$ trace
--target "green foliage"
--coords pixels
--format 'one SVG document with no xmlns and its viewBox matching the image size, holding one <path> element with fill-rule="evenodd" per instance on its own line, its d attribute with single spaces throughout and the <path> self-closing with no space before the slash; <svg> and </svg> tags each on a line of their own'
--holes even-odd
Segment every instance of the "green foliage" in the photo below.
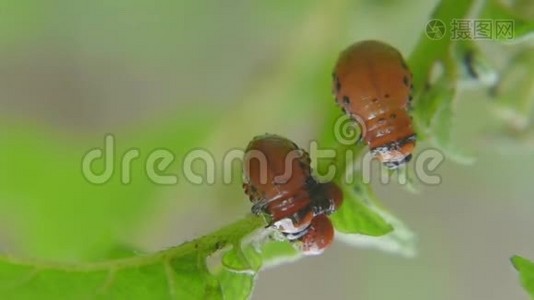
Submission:
<svg viewBox="0 0 534 300">
<path fill-rule="evenodd" d="M 458 87 L 474 81 L 478 86 L 495 86 L 495 71 L 473 40 L 451 40 L 451 33 L 448 29 L 445 37 L 439 40 L 430 40 L 424 34 L 408 60 L 413 72 L 414 80 L 415 97 L 413 106 L 418 135 L 421 140 L 427 140 L 440 149 L 446 152 L 446 156 L 462 163 L 470 163 L 474 159 L 461 152 L 460 147 L 454 144 L 451 136 L 453 121 L 453 114 Z M 498 114 L 504 114 L 514 122 L 523 121 L 524 125 L 531 114 L 534 100 L 532 96 L 532 85 L 521 81 L 511 80 L 507 77 L 520 76 L 528 80 L 532 77 L 532 47 L 518 45 L 518 49 L 524 48 L 521 53 L 511 60 L 506 70 L 502 71 L 505 83 L 512 82 L 518 86 L 512 88 L 505 86 L 502 92 L 495 94 Z M 532 2 L 524 1 L 518 1 L 512 6 L 505 7 L 497 0 L 486 1 L 477 13 L 480 19 L 503 20 L 514 20 L 514 26 L 515 41 L 521 41 L 530 38 L 534 29 L 534 19 L 524 14 L 532 14 Z M 442 1 L 435 10 L 432 19 L 438 19 L 447 24 L 451 24 L 452 20 L 465 18 L 465 13 L 471 5 L 471 1 Z M 504 84 L 500 82 L 494 89 L 498 90 Z"/>
<path fill-rule="evenodd" d="M 532 299 L 534 299 L 534 263 L 522 257 L 518 256 L 514 256 L 511 260 L 514 267 L 519 273 L 520 275 L 521 282 L 526 291 L 528 292 Z"/>
<path fill-rule="evenodd" d="M 331 217 L 333 223 L 338 231 L 345 233 L 360 234 L 371 236 L 381 236 L 390 233 L 394 228 L 389 224 L 382 217 L 373 206 L 371 198 L 371 192 L 369 186 L 357 183 L 356 188 L 347 188 L 343 189 L 345 201 L 344 205 Z"/>
<path fill-rule="evenodd" d="M 484 2 L 482 10 L 480 13 L 480 17 L 485 19 L 500 20 L 514 20 L 514 29 L 515 41 L 522 41 L 528 39 L 532 39 L 534 36 L 533 31 L 534 33 L 534 5 L 532 1 L 524 0 L 514 1 L 510 2 L 505 5 L 504 2 L 496 0 L 489 0 Z"/>
<path fill-rule="evenodd" d="M 503 71 L 499 82 L 495 89 L 496 98 L 494 104 L 494 111 L 507 125 L 510 129 L 518 131 L 524 130 L 528 128 L 534 106 L 534 47 L 528 47 L 511 56 L 507 67 Z"/>
<path fill-rule="evenodd" d="M 88 186 L 79 175 L 79 166 L 65 163 L 75 161 L 88 144 L 100 144 L 101 141 L 80 141 L 80 145 L 70 146 L 59 137 L 38 133 L 37 125 L 22 126 L 14 122 L 2 121 L 12 129 L 8 132 L 0 132 L 0 139 L 11 147 L 0 147 L 0 164 L 7 172 L 0 173 L 0 198 L 17 200 L 0 202 L 1 211 L 18 212 L 7 220 L 22 227 L 20 242 L 29 257 L 41 257 L 35 261 L 7 256 L 0 257 L 0 294 L 8 298 L 31 299 L 88 298 L 117 299 L 246 299 L 251 295 L 257 273 L 267 267 L 298 259 L 302 256 L 289 244 L 264 228 L 265 224 L 260 217 L 250 216 L 201 238 L 152 254 L 134 255 L 126 249 L 117 246 L 120 233 L 137 223 L 140 215 L 152 206 L 147 202 L 156 192 L 156 186 L 148 182 L 137 181 L 128 186 L 121 185 L 117 174 L 104 186 Z M 329 66 L 310 67 L 308 63 L 333 50 L 330 45 L 335 43 L 335 35 L 326 29 L 322 32 L 314 32 L 312 39 L 301 38 L 310 45 L 310 53 L 287 52 L 294 58 L 293 73 L 284 68 L 275 78 L 276 86 L 263 87 L 266 92 L 254 99 L 248 99 L 241 110 L 227 118 L 245 116 L 242 123 L 260 127 L 261 123 L 292 120 L 295 115 L 309 113 L 314 109 L 319 110 L 324 121 L 317 133 L 319 146 L 335 148 L 336 159 L 318 162 L 317 172 L 321 173 L 331 166 L 338 168 L 335 181 L 342 186 L 346 203 L 331 217 L 337 231 L 348 236 L 387 240 L 398 253 L 411 246 L 413 238 L 403 224 L 381 208 L 371 188 L 358 177 L 354 185 L 343 184 L 342 177 L 352 165 L 343 154 L 352 149 L 351 159 L 361 158 L 365 147 L 361 145 L 339 145 L 332 130 L 341 113 L 331 102 L 308 108 L 307 102 L 318 90 L 321 98 L 327 98 Z M 419 138 L 430 142 L 459 160 L 466 161 L 453 142 L 451 131 L 455 98 L 460 80 L 464 54 L 471 51 L 480 57 L 474 45 L 452 42 L 449 35 L 438 41 L 430 40 L 423 35 L 408 60 L 414 76 L 414 118 Z M 205 113 L 192 116 L 187 112 L 178 112 L 173 122 L 155 125 L 117 142 L 123 145 L 138 145 L 143 159 L 150 149 L 165 147 L 180 155 L 200 144 L 220 122 L 222 128 L 231 132 L 220 114 Z M 474 1 L 442 1 L 429 19 L 440 19 L 449 25 L 452 19 L 465 17 Z M 499 97 L 497 103 L 519 113 L 532 108 L 531 91 L 507 88 L 525 97 Z M 512 261 L 521 274 L 523 285 L 532 295 L 534 270 L 533 264 L 519 257 L 514 257 Z M 268 102 L 266 109 L 281 110 L 277 120 L 256 120 L 257 107 L 247 104 Z M 496 1 L 489 1 L 480 14 L 491 18 L 516 16 L 511 12 L 499 8 Z M 526 38 L 534 28 L 533 22 L 522 19 L 517 24 L 517 35 Z M 532 55 L 527 50 L 516 58 L 517 64 L 532 63 Z M 350 1 L 342 1 L 336 6 L 328 7 L 347 14 Z M 284 89 L 296 103 L 287 108 L 280 94 Z M 299 78 L 299 87 L 294 89 L 286 87 L 289 77 Z M 143 177 L 144 168 L 132 168 L 133 179 Z M 38 14 L 20 4 L 20 14 Z M 337 17 L 320 24 L 327 28 L 341 18 Z M 308 82 L 316 82 L 320 89 L 309 89 Z M 139 57 L 158 56 L 140 50 Z M 116 153 L 124 153 L 128 148 L 120 145 Z M 321 11 L 324 7 L 307 7 L 311 10 Z M 78 261 L 62 264 L 56 261 Z M 135 9 L 143 10 L 136 1 Z M 86 19 L 81 26 L 90 26 Z M 175 23 L 167 16 L 170 26 Z M 33 170 L 47 170 L 37 174 Z M 113 16 L 102 16 L 104 21 Z"/>
<path fill-rule="evenodd" d="M 49 263 L 4 257 L 0 261 L 0 279 L 2 283 L 2 295 L 9 298 L 42 299 L 74 298 L 133 299 L 190 299 L 194 298 L 211 299 L 240 299 L 247 298 L 251 291 L 255 272 L 259 270 L 262 259 L 251 245 L 242 245 L 241 240 L 255 229 L 264 225 L 262 218 L 252 216 L 217 231 L 209 235 L 157 253 L 97 263 L 79 263 L 73 264 Z M 209 269 L 207 258 L 218 252 L 223 252 L 223 266 Z"/>
</svg>

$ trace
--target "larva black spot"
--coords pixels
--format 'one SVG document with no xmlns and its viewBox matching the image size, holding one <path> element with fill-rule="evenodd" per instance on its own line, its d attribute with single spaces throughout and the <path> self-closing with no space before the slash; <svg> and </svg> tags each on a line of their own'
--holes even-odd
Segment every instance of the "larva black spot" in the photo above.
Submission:
<svg viewBox="0 0 534 300">
<path fill-rule="evenodd" d="M 403 84 L 407 87 L 409 87 L 410 84 L 408 76 L 405 75 L 403 78 Z"/>
<path fill-rule="evenodd" d="M 394 113 L 393 113 L 390 115 L 391 119 L 396 119 L 397 115 Z"/>
<path fill-rule="evenodd" d="M 385 98 L 389 98 L 389 94 L 385 94 L 384 96 Z"/>
<path fill-rule="evenodd" d="M 334 75 L 334 79 L 332 80 L 334 80 L 335 88 L 336 92 L 338 92 L 338 94 L 341 88 L 341 84 L 338 77 Z"/>
<path fill-rule="evenodd" d="M 343 96 L 342 101 L 343 99 L 343 103 L 347 105 L 350 104 L 350 100 L 348 96 Z"/>
<path fill-rule="evenodd" d="M 373 98 L 372 101 L 373 102 L 377 102 L 379 100 L 377 98 Z"/>
<path fill-rule="evenodd" d="M 408 101 L 412 101 L 413 100 L 413 96 L 411 95 L 409 95 L 408 100 Z"/>
</svg>

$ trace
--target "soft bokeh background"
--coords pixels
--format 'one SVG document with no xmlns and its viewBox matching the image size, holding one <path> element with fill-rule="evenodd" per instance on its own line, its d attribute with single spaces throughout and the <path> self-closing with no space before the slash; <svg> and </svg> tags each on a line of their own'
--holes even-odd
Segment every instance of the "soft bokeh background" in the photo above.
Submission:
<svg viewBox="0 0 534 300">
<path fill-rule="evenodd" d="M 239 176 L 231 185 L 194 185 L 187 182 L 180 170 L 183 155 L 195 148 L 206 148 L 218 158 L 231 148 L 243 148 L 251 137 L 268 131 L 287 136 L 302 144 L 314 138 L 322 129 L 322 110 L 333 103 L 330 94 L 330 71 L 340 49 L 357 40 L 372 38 L 387 41 L 407 56 L 416 42 L 436 1 L 419 0 L 402 3 L 397 1 L 155 1 L 0 1 L 0 249 L 7 253 L 62 261 L 95 260 L 128 255 L 128 249 L 153 252 L 208 232 L 245 215 L 249 208 L 241 189 Z M 459 147 L 478 158 L 473 165 L 463 165 L 448 160 L 438 169 L 443 181 L 440 186 L 423 186 L 418 195 L 396 185 L 374 185 L 384 204 L 418 234 L 419 255 L 411 259 L 354 247 L 338 242 L 323 255 L 261 271 L 253 299 L 287 298 L 306 299 L 527 299 L 508 260 L 515 253 L 534 258 L 534 211 L 532 175 L 534 160 L 532 149 L 510 140 L 492 140 L 491 135 L 498 127 L 486 91 L 462 91 L 453 130 Z M 115 135 L 117 157 L 132 147 L 141 150 L 141 157 L 133 163 L 131 184 L 120 184 L 119 158 L 115 158 L 116 173 L 108 183 L 98 186 L 86 182 L 81 173 L 81 157 L 92 148 L 102 147 L 105 133 Z M 174 152 L 177 158 L 169 172 L 179 175 L 179 183 L 174 186 L 158 186 L 146 179 L 143 164 L 151 150 L 163 147 Z"/>
</svg>

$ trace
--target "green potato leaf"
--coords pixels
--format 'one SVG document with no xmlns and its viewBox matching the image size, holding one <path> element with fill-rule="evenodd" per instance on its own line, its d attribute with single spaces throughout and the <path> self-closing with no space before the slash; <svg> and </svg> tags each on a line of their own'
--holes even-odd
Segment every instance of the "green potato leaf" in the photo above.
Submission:
<svg viewBox="0 0 534 300">
<path fill-rule="evenodd" d="M 532 299 L 534 299 L 534 263 L 520 256 L 515 256 L 510 259 L 514 267 L 519 273 L 521 282 L 523 286 Z"/>
</svg>

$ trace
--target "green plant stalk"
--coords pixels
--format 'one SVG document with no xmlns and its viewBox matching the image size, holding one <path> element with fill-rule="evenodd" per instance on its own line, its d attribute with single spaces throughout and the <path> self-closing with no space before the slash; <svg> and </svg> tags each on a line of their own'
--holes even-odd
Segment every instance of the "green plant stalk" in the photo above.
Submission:
<svg viewBox="0 0 534 300">
<path fill-rule="evenodd" d="M 417 106 L 417 97 L 423 90 L 432 69 L 433 65 L 436 61 L 441 61 L 448 64 L 448 54 L 450 50 L 451 38 L 450 30 L 447 30 L 444 37 L 438 40 L 431 40 L 422 32 L 419 41 L 408 59 L 408 63 L 413 73 L 413 82 L 416 95 L 413 106 Z M 435 19 L 443 21 L 448 28 L 454 19 L 465 18 L 474 4 L 474 0 L 458 1 L 444 0 L 439 3 L 429 19 Z"/>
<path fill-rule="evenodd" d="M 227 246 L 232 244 L 265 225 L 263 218 L 253 215 L 249 215 L 241 220 L 237 221 L 214 232 L 201 237 L 161 251 L 150 254 L 126 258 L 97 262 L 62 263 L 58 262 L 46 262 L 38 260 L 20 258 L 9 256 L 0 256 L 0 263 L 7 263 L 13 265 L 34 267 L 37 272 L 51 269 L 68 272 L 90 272 L 111 270 L 118 271 L 129 268 L 137 268 L 175 259 L 189 255 L 193 253 L 201 253 L 206 256 L 211 254 Z"/>
</svg>

